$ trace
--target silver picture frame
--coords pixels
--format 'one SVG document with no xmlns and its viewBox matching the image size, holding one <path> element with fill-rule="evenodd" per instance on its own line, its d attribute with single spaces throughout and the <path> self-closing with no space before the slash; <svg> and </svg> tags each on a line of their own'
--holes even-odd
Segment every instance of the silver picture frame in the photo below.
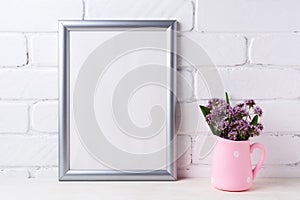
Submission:
<svg viewBox="0 0 300 200">
<path fill-rule="evenodd" d="M 70 34 L 74 32 L 92 32 L 112 30 L 129 30 L 142 28 L 151 30 L 157 28 L 165 31 L 168 39 L 167 43 L 169 51 L 166 54 L 166 64 L 168 69 L 167 73 L 168 77 L 168 83 L 167 87 L 172 91 L 176 91 L 176 34 L 177 24 L 176 20 L 92 20 L 88 21 L 76 20 L 66 20 L 58 22 L 59 30 L 59 181 L 74 181 L 78 180 L 82 181 L 97 180 L 177 180 L 176 155 L 176 141 L 175 118 L 176 96 L 173 92 L 169 92 L 165 100 L 166 102 L 166 135 L 165 154 L 166 158 L 165 167 L 157 170 L 143 170 L 129 169 L 125 170 L 111 169 L 73 169 L 70 165 L 70 155 L 72 154 L 70 136 L 70 112 L 72 108 L 69 101 L 74 97 L 70 95 L 70 73 L 72 69 L 70 57 L 72 44 L 70 38 Z"/>
</svg>

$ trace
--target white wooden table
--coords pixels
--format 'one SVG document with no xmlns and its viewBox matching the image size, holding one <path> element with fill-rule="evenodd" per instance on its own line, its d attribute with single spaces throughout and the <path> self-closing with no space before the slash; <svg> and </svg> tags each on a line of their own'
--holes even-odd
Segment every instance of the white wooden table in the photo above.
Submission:
<svg viewBox="0 0 300 200">
<path fill-rule="evenodd" d="M 172 199 L 182 199 L 187 200 L 198 199 L 196 200 L 205 199 L 219 199 L 226 200 L 245 199 L 254 200 L 259 199 L 263 200 L 270 199 L 294 199 L 300 199 L 300 179 L 278 179 L 274 178 L 270 179 L 259 178 L 255 181 L 251 190 L 244 192 L 225 192 L 214 189 L 210 184 L 209 179 L 205 178 L 184 179 L 174 182 L 143 182 L 139 181 L 107 182 L 59 182 L 54 179 L 35 179 L 21 180 L 4 178 L 0 180 L 0 199 L 9 199 L 31 200 L 36 199 L 40 200 L 55 199 L 74 200 L 78 199 L 83 200 L 98 199 L 96 200 L 124 199 L 128 200 L 141 199 L 157 200 Z"/>
</svg>

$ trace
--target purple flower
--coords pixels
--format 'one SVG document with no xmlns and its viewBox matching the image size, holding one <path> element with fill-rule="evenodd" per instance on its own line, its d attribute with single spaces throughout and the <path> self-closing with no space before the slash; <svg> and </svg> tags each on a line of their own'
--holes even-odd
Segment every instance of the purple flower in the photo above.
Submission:
<svg viewBox="0 0 300 200">
<path fill-rule="evenodd" d="M 262 116 L 262 112 L 263 113 L 261 108 L 257 106 L 256 105 L 253 109 L 255 114 L 257 114 L 260 118 Z"/>
<path fill-rule="evenodd" d="M 259 123 L 256 125 L 259 130 L 262 131 L 263 129 L 263 125 L 260 123 Z"/>
<path fill-rule="evenodd" d="M 232 131 L 234 132 L 229 132 L 228 134 L 228 138 L 231 140 L 237 140 L 238 136 L 237 138 L 238 134 L 236 131 Z"/>
<path fill-rule="evenodd" d="M 245 103 L 238 103 L 238 105 L 237 103 L 235 107 L 240 107 L 241 108 L 245 106 Z"/>
<path fill-rule="evenodd" d="M 255 101 L 251 99 L 245 101 L 241 103 L 239 103 L 232 107 L 231 105 L 227 104 L 224 100 L 220 99 L 211 99 L 208 103 L 207 108 L 211 111 L 204 117 L 211 128 L 213 134 L 214 134 L 227 139 L 234 140 L 247 140 L 251 137 L 259 135 L 263 129 L 263 125 L 260 123 L 255 124 L 251 124 L 252 118 L 253 120 L 254 115 L 262 116 L 262 109 L 256 105 Z"/>
<path fill-rule="evenodd" d="M 214 98 L 214 99 L 209 100 L 207 108 L 211 109 L 210 110 L 219 106 L 220 105 L 224 105 L 225 103 L 225 101 L 221 99 Z"/>
<path fill-rule="evenodd" d="M 213 114 L 207 114 L 209 115 L 205 115 L 207 116 L 205 117 L 207 122 L 210 124 L 211 123 L 212 115 Z"/>
<path fill-rule="evenodd" d="M 247 99 L 249 100 L 245 100 L 245 104 L 250 107 L 253 107 L 255 105 L 255 101 L 252 99 Z"/>
<path fill-rule="evenodd" d="M 237 104 L 237 105 L 233 107 L 233 112 L 235 116 L 241 118 L 245 116 L 249 115 L 249 113 L 245 106 L 245 104 Z"/>
</svg>

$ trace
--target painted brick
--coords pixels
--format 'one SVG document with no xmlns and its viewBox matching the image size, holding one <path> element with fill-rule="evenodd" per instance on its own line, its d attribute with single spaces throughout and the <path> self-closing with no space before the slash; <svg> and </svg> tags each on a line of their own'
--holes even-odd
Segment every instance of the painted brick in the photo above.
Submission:
<svg viewBox="0 0 300 200">
<path fill-rule="evenodd" d="M 217 137 L 212 136 L 212 135 L 209 131 L 209 134 L 203 135 L 194 136 L 193 138 L 192 147 L 192 164 L 211 164 L 211 158 L 213 153 L 214 145 L 216 144 L 217 138 Z"/>
<path fill-rule="evenodd" d="M 7 99 L 56 99 L 58 96 L 58 81 L 57 79 L 58 73 L 56 69 L 45 69 L 41 70 L 37 69 L 0 69 L 0 98 Z"/>
<path fill-rule="evenodd" d="M 47 132 L 57 132 L 58 130 L 58 103 L 56 102 L 49 102 L 45 101 L 47 102 L 39 102 L 33 105 L 32 110 L 32 119 L 31 121 L 32 125 L 32 129 L 36 131 Z"/>
<path fill-rule="evenodd" d="M 268 166 L 264 166 L 260 169 L 258 174 L 257 177 L 273 177 L 277 178 L 280 177 L 291 178 L 300 177 L 300 167 L 298 166 L 277 165 L 266 165 Z"/>
<path fill-rule="evenodd" d="M 241 67 L 227 68 L 218 68 L 219 75 L 216 73 L 215 75 L 208 78 L 204 79 L 200 72 L 198 73 L 197 84 L 196 95 L 197 99 L 203 99 L 212 98 L 209 94 L 218 88 L 223 88 L 228 91 L 231 97 L 235 99 L 244 99 L 248 98 L 261 99 L 288 98 L 300 98 L 300 71 L 296 69 L 280 67 L 272 67 L 246 66 Z M 216 82 L 220 80 L 221 78 L 223 85 L 202 85 L 209 80 L 214 84 Z M 209 70 L 216 70 L 214 69 L 206 69 Z"/>
<path fill-rule="evenodd" d="M 194 92 L 195 92 L 196 99 L 204 99 L 213 98 L 211 90 L 212 91 L 216 90 L 215 89 L 215 85 L 214 84 L 216 79 L 217 79 L 221 80 L 219 82 L 222 87 L 222 90 L 224 90 L 224 85 L 220 76 L 220 72 L 214 67 L 216 69 L 204 68 L 206 69 L 198 70 L 195 74 L 195 88 Z M 204 72 L 203 74 L 203 71 L 211 71 L 213 76 L 206 76 Z M 210 84 L 209 80 L 213 80 L 213 82 L 214 83 Z M 220 88 L 220 86 L 216 84 L 217 88 Z"/>
<path fill-rule="evenodd" d="M 265 146 L 266 152 L 266 158 L 264 164 L 274 165 L 291 164 L 296 163 L 300 161 L 300 154 L 299 150 L 300 142 L 300 135 L 296 136 L 295 136 L 291 134 L 290 135 L 262 134 L 262 135 L 258 137 L 254 137 L 251 142 L 257 142 L 261 143 Z M 260 157 L 260 153 L 258 150 L 254 150 L 252 157 L 252 159 L 253 163 L 257 163 Z"/>
<path fill-rule="evenodd" d="M 58 141 L 57 136 L 30 136 L 8 135 L 0 136 L 0 165 L 5 166 L 50 166 L 57 165 L 58 145 Z"/>
<path fill-rule="evenodd" d="M 33 172 L 32 175 L 35 179 L 45 179 L 49 180 L 47 179 L 57 180 L 58 174 L 58 168 L 56 167 L 52 167 L 48 168 L 41 168 Z"/>
<path fill-rule="evenodd" d="M 261 120 L 264 126 L 264 131 L 267 132 L 300 132 L 300 123 L 299 125 L 300 117 L 300 101 L 294 100 L 296 101 L 289 101 L 285 100 L 287 101 L 273 101 L 263 102 L 257 101 L 257 104 L 262 108 L 264 112 Z"/>
<path fill-rule="evenodd" d="M 211 166 L 209 165 L 191 165 L 188 169 L 182 170 L 178 170 L 178 177 L 181 178 L 187 178 L 204 177 L 210 177 L 211 173 Z"/>
<path fill-rule="evenodd" d="M 257 37 L 253 39 L 250 50 L 250 60 L 252 63 L 263 64 L 286 65 L 300 65 L 300 59 L 299 55 L 300 47 L 300 35 L 290 35 L 272 35 Z"/>
<path fill-rule="evenodd" d="M 180 135 L 178 136 L 177 137 L 177 165 L 178 169 L 184 169 L 191 164 L 191 138 L 188 136 L 184 136 Z"/>
<path fill-rule="evenodd" d="M 25 179 L 29 177 L 29 173 L 27 169 L 19 169 L 13 168 L 9 169 L 10 168 L 6 169 L 0 170 L 0 178 L 5 178 L 9 179 L 13 178 L 18 179 Z"/>
<path fill-rule="evenodd" d="M 192 98 L 193 96 L 193 88 L 194 80 L 193 82 L 194 77 L 193 72 L 188 71 L 184 70 L 183 71 L 179 71 L 177 74 L 177 98 L 180 100 L 188 100 Z"/>
<path fill-rule="evenodd" d="M 201 103 L 195 102 L 191 103 L 182 103 L 177 106 L 176 118 L 176 122 L 178 127 L 178 133 L 191 135 L 200 133 L 206 133 L 210 130 L 200 110 L 199 105 Z"/>
<path fill-rule="evenodd" d="M 190 33 L 185 33 L 178 37 L 178 49 L 179 55 L 183 57 L 183 59 L 179 59 L 179 65 L 184 66 L 193 65 L 197 66 L 220 65 L 238 65 L 242 64 L 246 62 L 246 38 L 242 36 L 216 34 L 204 34 L 196 32 L 188 32 Z"/>
<path fill-rule="evenodd" d="M 291 164 L 296 163 L 300 161 L 300 154 L 298 150 L 300 143 L 300 137 L 292 135 L 284 135 L 264 134 L 264 132 L 261 136 L 255 137 L 250 139 L 251 143 L 258 142 L 264 145 L 266 150 L 266 157 L 264 165 L 276 165 Z M 192 152 L 192 164 L 207 164 L 205 165 L 211 164 L 212 153 L 213 151 L 213 147 L 215 143 L 215 139 L 212 135 L 208 136 L 199 135 L 193 140 L 192 147 L 193 147 Z M 252 157 L 252 164 L 257 163 L 260 158 L 260 151 L 255 149 L 251 157 Z M 280 151 L 277 149 L 280 148 Z"/>
<path fill-rule="evenodd" d="M 284 0 L 279 0 L 275 3 L 271 0 L 266 0 L 262 1 L 258 0 L 249 1 L 245 0 L 226 0 L 222 1 L 214 0 L 199 0 L 197 10 L 197 26 L 199 31 L 231 32 L 263 32 L 296 31 L 300 30 L 300 12 L 299 14 L 300 5 L 297 0 L 290 0 L 288 3 Z"/>
<path fill-rule="evenodd" d="M 82 19 L 83 7 L 81 0 L 47 0 L 42 2 L 38 0 L 10 0 L 1 2 L 0 13 L 0 31 L 19 31 L 23 32 L 52 31 L 57 31 L 57 20 L 76 19 Z"/>
<path fill-rule="evenodd" d="M 86 6 L 86 15 L 85 19 L 176 19 L 179 21 L 181 30 L 189 30 L 193 28 L 193 5 L 190 1 L 180 0 L 172 1 L 174 0 L 151 0 L 153 1 L 141 0 L 137 1 L 133 0 L 88 0 Z"/>
<path fill-rule="evenodd" d="M 28 120 L 29 122 L 28 115 L 28 106 L 27 104 L 19 103 L 6 103 L 0 102 L 0 114 L 1 112 L 0 119 L 0 134 L 1 132 L 8 133 L 10 132 L 15 133 L 23 133 L 27 131 L 28 129 Z"/>
<path fill-rule="evenodd" d="M 26 46 L 26 39 L 24 35 L 22 34 L 2 34 L 4 33 L 0 34 L 0 53 L 1 57 L 0 58 L 0 66 L 9 67 L 21 66 L 26 64 L 27 63 Z"/>
<path fill-rule="evenodd" d="M 58 47 L 57 34 L 38 34 L 36 35 L 32 35 L 29 40 L 29 49 L 30 61 L 30 65 L 35 66 L 57 66 L 58 64 Z"/>
</svg>

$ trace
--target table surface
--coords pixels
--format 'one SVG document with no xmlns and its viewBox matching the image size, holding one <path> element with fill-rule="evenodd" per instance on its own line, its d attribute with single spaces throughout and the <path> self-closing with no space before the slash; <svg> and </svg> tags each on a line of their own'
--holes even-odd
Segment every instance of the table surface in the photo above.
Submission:
<svg viewBox="0 0 300 200">
<path fill-rule="evenodd" d="M 210 184 L 209 178 L 192 178 L 182 179 L 174 182 L 168 181 L 119 181 L 85 182 L 59 182 L 55 179 L 35 179 L 21 180 L 17 179 L 1 178 L 0 181 L 1 186 L 0 191 L 1 199 L 26 199 L 30 200 L 37 199 L 53 199 L 57 200 L 62 199 L 66 200 L 70 199 L 74 200 L 78 199 L 91 200 L 102 199 L 106 200 L 115 199 L 126 199 L 130 200 L 139 199 L 139 200 L 146 199 L 162 200 L 163 199 L 182 199 L 187 200 L 198 199 L 223 199 L 221 200 L 244 199 L 254 200 L 259 199 L 300 199 L 300 178 L 259 178 L 254 182 L 253 186 L 249 191 L 241 192 L 227 192 L 214 189 Z"/>
</svg>

